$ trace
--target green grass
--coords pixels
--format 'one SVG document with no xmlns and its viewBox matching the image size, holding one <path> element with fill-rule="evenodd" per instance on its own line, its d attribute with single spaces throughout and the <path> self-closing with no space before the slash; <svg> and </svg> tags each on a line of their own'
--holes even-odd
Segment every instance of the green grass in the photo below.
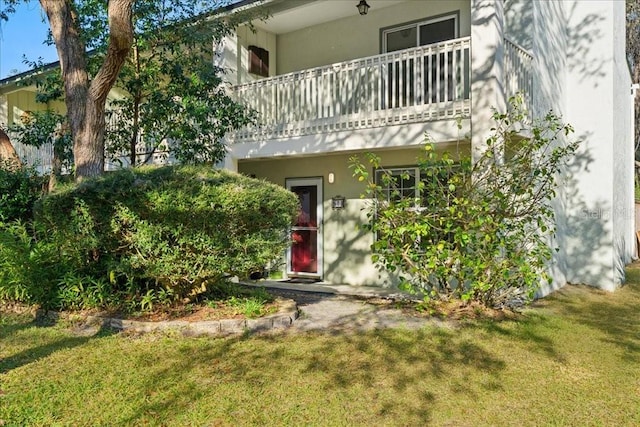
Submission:
<svg viewBox="0 0 640 427">
<path fill-rule="evenodd" d="M 320 333 L 267 335 L 220 339 L 147 335 L 136 337 L 104 331 L 94 337 L 75 336 L 61 325 L 36 325 L 29 316 L 3 314 L 0 320 L 0 417 L 5 426 L 39 425 L 104 426 L 153 425 L 185 426 L 194 425 L 376 425 L 523 426 L 559 425 L 576 426 L 640 426 L 640 269 L 629 272 L 630 285 L 612 294 L 571 286 L 536 304 L 517 321 L 479 321 L 463 323 L 457 329 L 429 328 L 414 332 L 400 329 L 343 334 Z"/>
</svg>

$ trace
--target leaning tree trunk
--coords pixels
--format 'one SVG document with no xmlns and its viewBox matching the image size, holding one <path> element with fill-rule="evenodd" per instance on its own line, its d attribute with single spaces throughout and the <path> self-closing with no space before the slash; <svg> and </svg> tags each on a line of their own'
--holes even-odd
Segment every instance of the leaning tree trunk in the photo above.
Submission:
<svg viewBox="0 0 640 427">
<path fill-rule="evenodd" d="M 105 106 L 107 95 L 114 84 L 133 42 L 132 7 L 135 0 L 108 0 L 109 40 L 105 59 L 100 69 L 92 81 L 89 80 L 85 55 L 85 46 L 80 35 L 79 18 L 76 13 L 72 0 L 40 0 L 41 6 L 46 12 L 60 61 L 61 72 L 65 90 L 65 100 L 72 137 L 76 180 L 102 174 L 104 167 Z"/>
<path fill-rule="evenodd" d="M 8 135 L 3 131 L 5 130 L 0 129 L 0 161 L 7 162 L 7 165 L 11 168 L 21 168 L 21 162 L 18 155 L 13 146 Z"/>
</svg>

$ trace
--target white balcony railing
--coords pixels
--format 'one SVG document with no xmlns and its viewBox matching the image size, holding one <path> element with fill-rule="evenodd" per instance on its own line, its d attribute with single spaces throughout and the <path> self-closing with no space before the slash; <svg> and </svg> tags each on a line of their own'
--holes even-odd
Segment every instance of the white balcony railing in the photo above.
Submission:
<svg viewBox="0 0 640 427">
<path fill-rule="evenodd" d="M 465 37 L 449 41 L 286 74 L 233 87 L 237 99 L 258 112 L 257 123 L 229 136 L 231 141 L 239 142 L 259 138 L 277 138 L 344 130 L 428 121 L 457 116 L 465 117 L 469 116 L 470 76 L 470 37 Z"/>
<path fill-rule="evenodd" d="M 510 40 L 505 38 L 504 61 L 505 89 L 505 95 L 509 97 L 513 96 L 520 92 L 524 98 L 525 107 L 531 113 L 533 86 L 533 78 L 532 74 L 533 56 L 523 48 Z"/>
</svg>

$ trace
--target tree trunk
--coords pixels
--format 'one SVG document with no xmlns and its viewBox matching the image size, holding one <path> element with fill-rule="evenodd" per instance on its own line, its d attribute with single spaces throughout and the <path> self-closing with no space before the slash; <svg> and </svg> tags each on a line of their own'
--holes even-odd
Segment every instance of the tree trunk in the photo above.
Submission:
<svg viewBox="0 0 640 427">
<path fill-rule="evenodd" d="M 106 56 L 100 69 L 92 81 L 89 80 L 85 55 L 85 47 L 80 35 L 79 18 L 76 13 L 72 0 L 40 0 L 41 5 L 47 15 L 60 62 L 61 72 L 65 90 L 65 100 L 72 137 L 76 180 L 102 174 L 104 169 L 105 103 L 108 94 L 115 82 L 133 41 L 132 7 L 135 0 L 108 0 L 109 38 Z"/>
<path fill-rule="evenodd" d="M 5 130 L 0 129 L 0 161 L 7 162 L 7 165 L 11 168 L 18 168 L 22 165 L 20 160 L 12 144 L 8 135 L 3 131 Z"/>
</svg>

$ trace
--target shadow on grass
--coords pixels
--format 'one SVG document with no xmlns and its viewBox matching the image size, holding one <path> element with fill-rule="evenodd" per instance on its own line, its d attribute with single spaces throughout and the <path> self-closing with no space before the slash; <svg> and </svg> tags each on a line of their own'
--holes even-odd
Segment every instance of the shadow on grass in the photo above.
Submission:
<svg viewBox="0 0 640 427">
<path fill-rule="evenodd" d="M 245 387 L 260 395 L 261 387 L 284 380 L 294 384 L 295 396 L 287 397 L 287 405 L 302 408 L 317 401 L 329 400 L 332 395 L 345 400 L 355 399 L 370 400 L 367 416 L 396 418 L 399 424 L 426 424 L 433 421 L 432 406 L 446 395 L 472 401 L 487 393 L 504 390 L 507 365 L 514 362 L 502 356 L 510 352 L 490 348 L 497 343 L 523 349 L 543 356 L 562 365 L 568 363 L 573 355 L 563 353 L 557 340 L 571 337 L 571 333 L 559 333 L 557 328 L 572 328 L 571 324 L 582 325 L 599 333 L 593 337 L 621 349 L 623 361 L 640 363 L 640 269 L 637 280 L 629 274 L 631 284 L 612 294 L 581 286 L 568 286 L 534 305 L 533 309 L 515 321 L 478 321 L 460 325 L 457 329 L 430 327 L 418 330 L 381 329 L 363 333 L 328 333 L 314 332 L 297 335 L 271 335 L 243 337 L 218 341 L 195 353 L 188 345 L 174 364 L 157 371 L 147 378 L 146 388 L 153 389 L 178 371 L 184 375 L 194 371 L 203 377 Z M 160 402 L 143 403 L 129 421 L 135 423 L 150 413 L 169 414 L 165 408 L 188 411 L 190 406 L 204 391 L 199 383 L 191 383 Z M 311 389 L 313 397 L 299 395 L 300 390 Z M 351 403 L 356 411 L 361 403 Z M 505 338 L 496 341 L 493 336 Z M 486 344 L 481 337 L 487 335 Z"/>
<path fill-rule="evenodd" d="M 17 314 L 13 313 L 9 314 L 0 311 L 0 342 L 21 331 L 35 326 L 38 326 L 34 319 L 34 316 L 30 314 Z"/>
<path fill-rule="evenodd" d="M 45 336 L 40 338 L 47 343 L 39 345 L 35 342 L 29 342 L 29 347 L 8 357 L 0 358 L 0 374 L 6 373 L 11 370 L 28 364 L 50 355 L 60 350 L 72 348 L 82 345 L 91 340 L 111 335 L 117 332 L 112 329 L 108 328 L 100 328 L 96 333 L 90 336 L 69 336 L 65 334 L 59 334 L 59 336 Z M 17 333 L 21 331 L 33 328 L 49 328 L 55 326 L 56 321 L 46 318 L 38 318 L 28 315 L 3 315 L 3 320 L 0 324 L 0 341 L 8 340 Z"/>
<path fill-rule="evenodd" d="M 549 299 L 548 304 L 552 306 L 553 311 L 564 318 L 586 326 L 600 332 L 602 336 L 601 340 L 618 348 L 622 351 L 623 360 L 636 363 L 640 361 L 640 269 L 627 269 L 627 285 L 612 293 L 595 289 L 581 285 L 570 285 L 553 294 Z"/>
<path fill-rule="evenodd" d="M 428 326 L 420 330 L 384 329 L 362 332 L 318 332 L 253 335 L 222 339 L 185 339 L 163 336 L 129 336 L 107 341 L 119 343 L 115 349 L 108 344 L 98 346 L 96 351 L 118 354 L 116 361 L 109 359 L 109 374 L 116 378 L 128 378 L 127 386 L 111 392 L 132 403 L 119 414 L 118 423 L 124 425 L 154 424 L 197 425 L 227 424 L 234 420 L 255 425 L 308 424 L 310 419 L 325 420 L 327 424 L 383 424 L 382 419 L 397 425 L 424 425 L 438 422 L 447 400 L 474 401 L 508 392 L 514 383 L 513 364 L 528 363 L 528 356 L 534 353 L 542 356 L 535 360 L 558 362 L 549 364 L 552 368 L 574 361 L 571 347 L 559 345 L 574 335 L 560 331 L 578 324 L 585 325 L 594 332 L 593 339 L 619 346 L 623 358 L 638 363 L 640 280 L 611 295 L 586 287 L 570 286 L 535 304 L 535 308 L 516 320 L 463 322 L 455 328 Z M 0 363 L 0 373 L 63 349 L 79 346 L 93 338 L 67 336 L 50 338 L 48 343 L 17 354 Z M 30 325 L 0 325 L 0 337 Z M 100 405 L 109 405 L 111 396 Z"/>
<path fill-rule="evenodd" d="M 282 401 L 280 410 L 293 417 L 324 401 L 329 408 L 331 399 L 348 400 L 355 410 L 364 410 L 371 418 L 401 414 L 401 419 L 420 424 L 429 423 L 431 404 L 441 396 L 443 386 L 464 399 L 472 399 L 480 394 L 501 389 L 500 375 L 507 364 L 479 343 L 455 336 L 457 331 L 431 328 L 422 330 L 383 329 L 362 333 L 347 333 L 338 335 L 316 332 L 293 335 L 264 335 L 212 341 L 195 352 L 191 346 L 181 348 L 179 357 L 174 356 L 172 364 L 157 370 L 145 378 L 144 389 L 155 390 L 164 382 L 196 376 L 214 384 L 223 383 L 242 388 L 244 393 L 260 395 L 264 387 L 273 390 L 274 384 L 282 383 L 285 390 L 291 387 L 291 394 Z M 138 423 L 150 414 L 165 414 L 170 417 L 167 407 L 175 414 L 187 410 L 207 389 L 200 384 L 187 381 L 177 390 L 159 401 L 143 403 L 125 423 Z M 272 403 L 274 396 L 268 396 Z"/>
<path fill-rule="evenodd" d="M 556 345 L 553 338 L 543 331 L 553 328 L 552 322 L 550 318 L 544 315 L 531 311 L 518 320 L 515 328 L 511 322 L 499 322 L 487 321 L 483 322 L 478 326 L 490 333 L 496 333 L 522 344 L 530 351 L 536 353 L 540 353 L 557 362 L 562 363 L 566 362 L 566 357 L 556 349 Z"/>
</svg>

